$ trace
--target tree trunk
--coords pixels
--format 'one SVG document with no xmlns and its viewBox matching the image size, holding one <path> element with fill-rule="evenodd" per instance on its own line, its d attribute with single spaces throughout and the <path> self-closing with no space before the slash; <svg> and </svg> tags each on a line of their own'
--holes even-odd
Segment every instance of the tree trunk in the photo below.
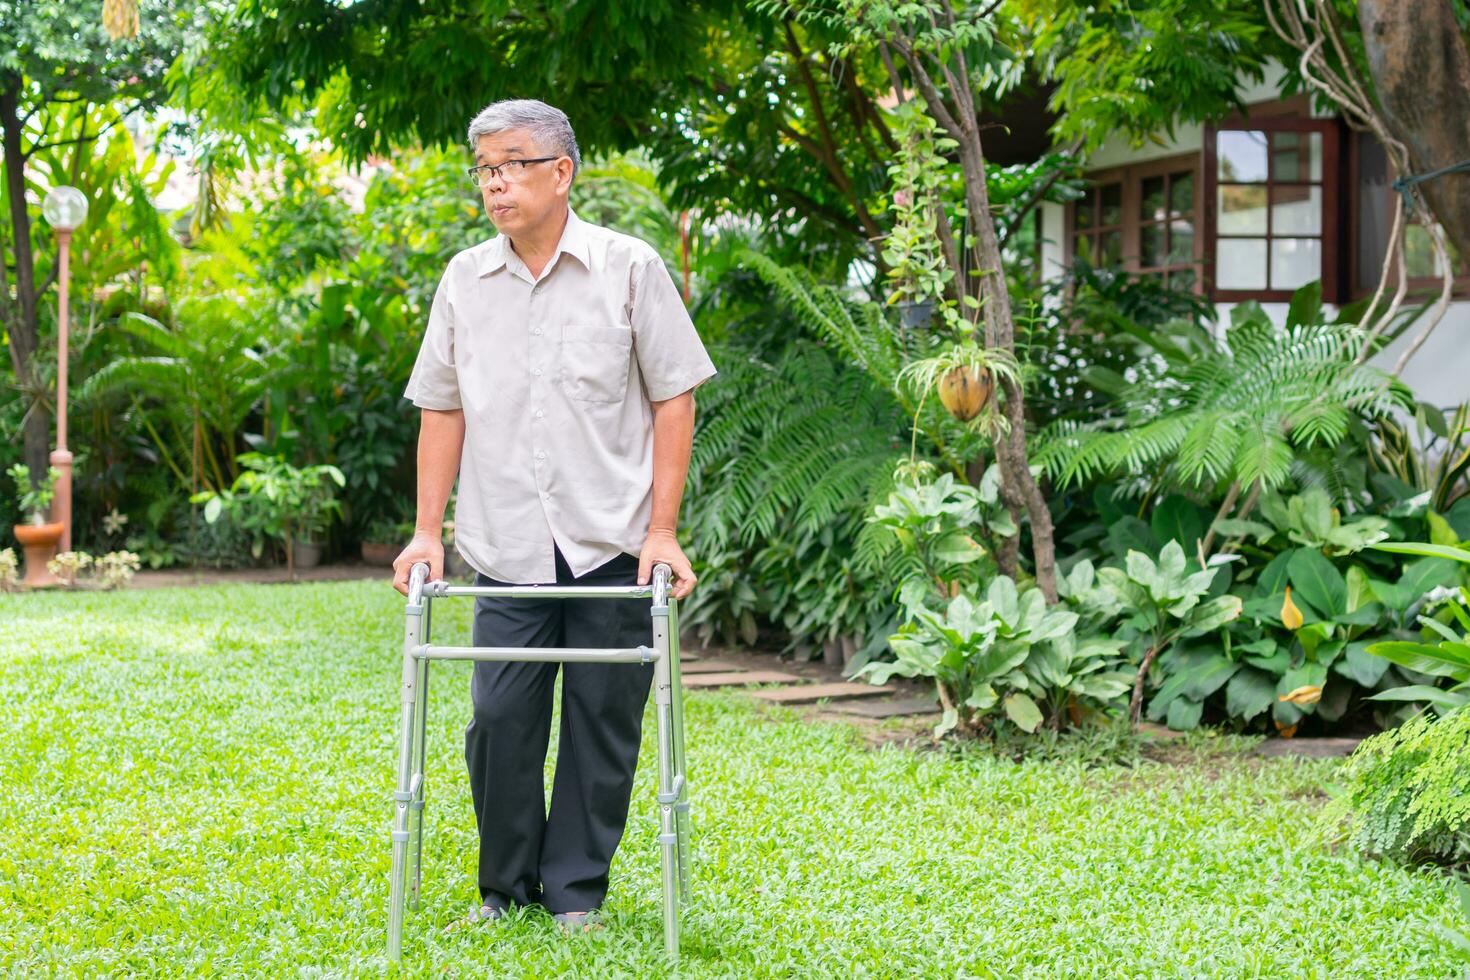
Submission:
<svg viewBox="0 0 1470 980">
<path fill-rule="evenodd" d="M 30 220 L 26 204 L 22 129 L 18 108 L 21 81 L 17 75 L 0 75 L 0 130 L 3 134 L 4 170 L 10 209 L 10 225 L 16 296 L 12 304 L 7 292 L 1 307 L 16 381 L 24 393 L 34 390 L 37 384 L 35 359 L 38 345 L 37 301 L 30 237 Z M 50 446 L 50 420 L 40 399 L 34 399 L 28 407 L 23 428 L 23 458 L 35 478 L 40 479 L 47 469 Z"/>
<path fill-rule="evenodd" d="M 1374 88 L 1389 130 L 1408 150 L 1417 171 L 1423 173 L 1470 160 L 1470 53 L 1448 0 L 1358 0 L 1358 16 Z M 1433 178 L 1418 185 L 1431 210 L 1462 258 L 1470 258 L 1470 173 L 1458 172 Z"/>
<path fill-rule="evenodd" d="M 966 202 L 973 231 L 979 297 L 984 305 L 987 344 L 1014 353 L 1014 322 L 999 244 L 989 204 L 985 162 L 976 121 L 971 117 L 961 121 L 962 133 L 953 134 L 960 142 L 962 165 L 965 172 Z M 1026 426 L 1022 388 L 1008 379 L 1001 383 L 1009 431 L 994 442 L 1003 477 L 1026 510 L 1032 525 L 1032 547 L 1036 581 L 1049 603 L 1057 603 L 1054 536 L 1049 508 L 1030 469 L 1026 441 Z"/>
</svg>

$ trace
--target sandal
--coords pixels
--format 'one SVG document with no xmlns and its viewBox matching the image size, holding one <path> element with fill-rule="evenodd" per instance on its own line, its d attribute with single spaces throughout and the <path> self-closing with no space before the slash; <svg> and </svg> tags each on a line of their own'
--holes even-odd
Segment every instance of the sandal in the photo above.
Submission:
<svg viewBox="0 0 1470 980">
<path fill-rule="evenodd" d="M 597 909 L 585 912 L 577 912 L 555 913 L 552 918 L 564 935 L 570 936 L 580 934 L 588 934 L 606 928 Z"/>
<path fill-rule="evenodd" d="M 507 910 L 493 905 L 483 904 L 471 908 L 467 914 L 445 926 L 442 933 L 448 935 L 466 928 L 480 926 L 505 919 L 508 915 Z"/>
</svg>

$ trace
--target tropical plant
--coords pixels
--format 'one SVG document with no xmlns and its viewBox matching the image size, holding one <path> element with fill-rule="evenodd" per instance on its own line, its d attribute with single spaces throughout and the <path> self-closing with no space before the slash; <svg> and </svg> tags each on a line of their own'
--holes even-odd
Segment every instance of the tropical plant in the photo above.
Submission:
<svg viewBox="0 0 1470 980">
<path fill-rule="evenodd" d="M 874 508 L 868 518 L 869 527 L 888 530 L 899 547 L 888 566 L 903 583 L 899 605 L 912 609 L 935 598 L 947 600 L 958 594 L 962 586 L 995 576 L 994 559 L 982 565 L 982 559 L 996 554 L 998 539 L 1014 536 L 1018 531 L 1007 512 L 999 505 L 999 469 L 988 470 L 977 488 L 958 481 L 948 472 L 934 476 L 930 465 L 916 471 L 906 462 L 895 473 L 894 487 L 884 503 Z M 891 555 L 891 549 L 873 545 L 873 554 Z"/>
<path fill-rule="evenodd" d="M 1414 671 L 1455 682 L 1447 689 L 1425 684 L 1415 684 L 1383 691 L 1373 696 L 1375 700 L 1427 702 L 1436 711 L 1443 714 L 1466 708 L 1470 703 L 1470 587 L 1461 585 L 1455 596 L 1442 607 L 1463 632 L 1457 634 L 1450 625 L 1422 612 L 1417 618 L 1427 636 L 1437 637 L 1437 642 L 1393 640 L 1376 643 L 1367 647 L 1367 652 Z M 1379 550 L 1393 553 L 1448 559 L 1470 566 L 1470 552 L 1462 547 L 1412 542 L 1396 542 L 1374 545 Z"/>
<path fill-rule="evenodd" d="M 1258 508 L 1265 522 L 1246 519 L 1223 519 L 1215 521 L 1212 528 L 1225 536 L 1239 538 L 1252 537 L 1258 545 L 1284 547 L 1290 544 L 1316 550 L 1329 557 L 1353 554 L 1390 536 L 1389 520 L 1375 515 L 1362 515 L 1344 523 L 1325 490 L 1319 487 L 1310 487 L 1301 493 L 1284 498 L 1274 493 L 1261 494 Z"/>
<path fill-rule="evenodd" d="M 1428 507 L 1442 515 L 1470 499 L 1470 401 L 1448 412 L 1420 401 L 1414 406 L 1413 431 L 1400 418 L 1386 417 L 1375 421 L 1376 438 L 1367 442 L 1370 459 L 1375 468 L 1416 493 L 1426 491 L 1430 493 Z M 1470 529 L 1460 534 L 1470 539 Z"/>
<path fill-rule="evenodd" d="M 683 621 L 706 641 L 737 636 L 753 643 L 762 617 L 773 617 L 790 629 L 794 647 L 842 639 L 871 641 L 870 616 L 884 591 L 870 570 L 856 578 L 853 566 L 868 509 L 887 491 L 894 460 L 899 454 L 903 419 L 890 396 L 860 372 L 845 371 L 832 354 L 807 340 L 798 338 L 768 358 L 735 344 L 714 348 L 722 374 L 702 391 L 690 468 L 687 512 L 683 523 L 697 572 L 706 584 L 722 583 L 697 592 Z"/>
<path fill-rule="evenodd" d="M 16 499 L 21 513 L 26 516 L 32 525 L 41 525 L 47 523 L 47 509 L 53 500 L 56 482 L 60 476 L 60 472 L 54 467 L 48 467 L 45 479 L 32 483 L 29 467 L 24 464 L 14 464 L 7 471 L 16 488 Z"/>
<path fill-rule="evenodd" d="M 341 487 L 346 482 L 340 470 L 330 464 L 298 468 L 280 458 L 247 452 L 236 459 L 242 470 L 230 488 L 222 491 L 204 491 L 191 497 L 191 502 L 205 504 L 205 521 L 212 524 L 224 517 L 250 533 L 252 554 L 259 557 L 266 541 L 272 539 L 282 543 L 289 573 L 294 579 L 294 547 L 297 540 L 312 541 L 325 530 L 332 516 L 340 512 L 340 501 L 335 498 L 333 486 Z"/>
<path fill-rule="evenodd" d="M 1243 604 L 1238 597 L 1226 594 L 1207 599 L 1217 574 L 1213 568 L 1189 572 L 1183 550 L 1177 541 L 1169 541 L 1160 552 L 1157 561 L 1138 551 L 1129 551 L 1123 568 L 1105 567 L 1097 571 L 1097 586 L 1084 594 L 1084 601 L 1102 605 L 1108 612 L 1121 616 L 1124 637 L 1138 654 L 1139 664 L 1129 704 L 1129 717 L 1136 726 L 1138 721 L 1148 672 L 1154 661 L 1179 639 L 1213 632 L 1240 615 Z M 1178 699 L 1187 682 L 1165 681 L 1151 705 L 1151 711 L 1168 712 L 1171 727 L 1192 727 L 1198 719 L 1201 699 Z"/>
<path fill-rule="evenodd" d="M 968 588 L 949 600 L 942 614 L 922 605 L 911 609 L 912 619 L 888 640 L 896 660 L 869 664 L 858 673 L 878 685 L 895 676 L 932 678 L 944 715 L 935 730 L 936 738 L 955 728 L 971 734 L 989 720 L 998 705 L 1010 721 L 1026 732 L 1034 732 L 1044 721 L 1042 711 L 1028 692 L 1033 684 L 1023 667 L 1038 645 L 1070 633 L 1077 620 L 1076 612 L 1047 605 L 1045 596 L 1035 586 L 1020 590 L 1010 578 L 997 575 L 982 598 Z"/>
<path fill-rule="evenodd" d="M 151 398 L 155 410 L 139 415 L 158 458 L 174 476 L 180 490 L 219 489 L 230 485 L 236 474 L 236 454 L 245 422 L 269 386 L 274 364 L 270 339 L 259 332 L 261 297 L 246 293 L 221 293 L 187 298 L 179 304 L 171 324 L 137 312 L 126 312 L 116 320 L 115 329 L 140 341 L 148 353 L 120 355 L 94 373 L 76 392 L 78 403 L 117 398 L 135 407 L 142 398 Z"/>
</svg>

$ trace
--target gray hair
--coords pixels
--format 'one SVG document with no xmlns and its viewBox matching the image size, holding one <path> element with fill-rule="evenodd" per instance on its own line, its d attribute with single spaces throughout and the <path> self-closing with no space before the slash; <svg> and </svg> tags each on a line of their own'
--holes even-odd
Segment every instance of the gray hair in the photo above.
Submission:
<svg viewBox="0 0 1470 980">
<path fill-rule="evenodd" d="M 579 172 L 581 165 L 580 153 L 570 121 L 562 110 L 538 100 L 522 99 L 509 99 L 492 103 L 479 112 L 468 127 L 468 141 L 472 149 L 476 149 L 481 136 L 517 129 L 528 131 L 542 150 L 569 157 L 574 164 L 573 177 Z"/>
</svg>

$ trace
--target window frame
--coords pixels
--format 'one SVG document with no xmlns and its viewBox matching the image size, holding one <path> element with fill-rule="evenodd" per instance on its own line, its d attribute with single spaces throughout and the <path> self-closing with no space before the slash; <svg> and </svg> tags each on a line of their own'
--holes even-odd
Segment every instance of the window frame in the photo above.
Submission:
<svg viewBox="0 0 1470 980">
<path fill-rule="evenodd" d="M 1342 123 L 1338 118 L 1317 118 L 1284 114 L 1231 119 L 1206 125 L 1203 132 L 1202 162 L 1203 178 L 1201 182 L 1204 199 L 1203 223 L 1205 243 L 1204 274 L 1208 298 L 1216 303 L 1232 303 L 1253 300 L 1261 302 L 1289 302 L 1295 290 L 1271 289 L 1222 289 L 1215 286 L 1218 251 L 1218 162 L 1215 139 L 1220 132 L 1239 131 L 1320 133 L 1322 137 L 1322 222 L 1319 236 L 1282 235 L 1278 237 L 1319 237 L 1321 244 L 1321 283 L 1324 302 L 1341 302 L 1341 217 L 1344 181 L 1341 147 Z M 1225 236 L 1266 241 L 1268 271 L 1270 267 L 1270 243 L 1276 236 L 1271 235 L 1271 189 L 1280 186 L 1307 185 L 1304 181 L 1274 181 L 1274 155 L 1268 150 L 1268 179 L 1257 186 L 1265 187 L 1267 224 L 1265 236 Z"/>
<path fill-rule="evenodd" d="M 1192 291 L 1198 294 L 1203 290 L 1203 194 L 1200 156 L 1196 151 L 1091 171 L 1085 175 L 1089 185 L 1121 184 L 1121 223 L 1117 227 L 1122 233 L 1122 262 L 1119 268 L 1133 275 L 1151 275 L 1189 267 L 1193 273 Z M 1144 272 L 1141 267 L 1142 228 L 1159 222 L 1143 220 L 1140 215 L 1143 182 L 1148 178 L 1176 174 L 1187 170 L 1193 177 L 1191 218 L 1195 233 L 1190 263 Z M 1080 202 L 1072 201 L 1065 208 L 1063 233 L 1065 262 L 1070 268 L 1076 257 L 1076 239 L 1078 232 L 1076 213 Z M 1081 231 L 1092 235 L 1100 226 L 1095 224 Z"/>
<path fill-rule="evenodd" d="M 1360 197 L 1362 166 L 1361 137 L 1374 138 L 1369 134 L 1350 134 L 1346 184 L 1351 190 L 1347 203 L 1349 219 L 1349 254 L 1346 299 L 1353 302 L 1370 298 L 1379 284 L 1377 279 L 1367 282 L 1362 281 L 1357 260 L 1363 244 L 1363 206 Z M 1442 278 L 1438 276 L 1411 276 L 1407 280 L 1406 296 L 1421 301 L 1438 295 L 1442 287 Z M 1463 271 L 1452 278 L 1451 301 L 1470 299 L 1470 259 L 1462 258 Z M 1397 192 L 1391 186 L 1397 175 L 1390 159 L 1387 163 L 1387 175 L 1382 195 L 1391 214 Z M 1397 288 L 1398 278 L 1395 271 L 1391 270 L 1385 287 L 1390 293 Z M 1412 216 L 1406 213 L 1405 220 L 1412 220 Z"/>
</svg>

